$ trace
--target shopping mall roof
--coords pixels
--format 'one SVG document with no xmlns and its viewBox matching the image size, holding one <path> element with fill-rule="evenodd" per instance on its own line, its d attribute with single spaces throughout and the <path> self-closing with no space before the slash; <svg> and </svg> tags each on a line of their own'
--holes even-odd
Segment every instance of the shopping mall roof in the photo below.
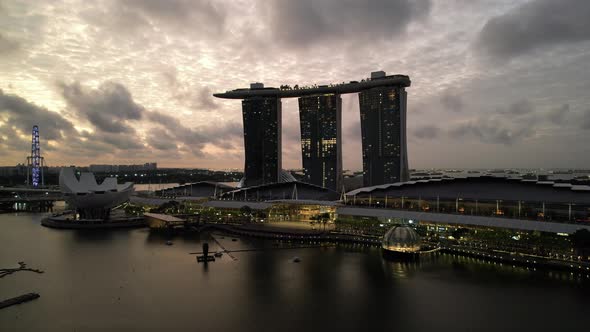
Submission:
<svg viewBox="0 0 590 332">
<path fill-rule="evenodd" d="M 202 204 L 202 206 L 207 207 L 227 209 L 239 209 L 245 206 L 255 210 L 263 210 L 271 208 L 274 204 L 263 202 L 237 201 L 220 200 L 214 201 L 209 201 Z"/>
<path fill-rule="evenodd" d="M 527 179 L 482 175 L 453 178 L 430 179 L 395 183 L 359 188 L 346 193 L 347 197 L 369 196 L 378 197 L 383 196 L 398 197 L 403 196 L 428 198 L 438 197 L 442 199 L 453 199 L 457 198 L 472 199 L 491 199 L 533 201 L 577 203 L 590 204 L 590 186 L 549 181 L 540 181 Z"/>
</svg>

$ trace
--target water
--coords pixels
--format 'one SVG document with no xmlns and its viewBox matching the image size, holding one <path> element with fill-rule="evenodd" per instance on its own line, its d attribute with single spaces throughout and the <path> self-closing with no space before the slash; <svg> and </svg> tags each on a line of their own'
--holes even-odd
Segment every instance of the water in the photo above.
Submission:
<svg viewBox="0 0 590 332">
<path fill-rule="evenodd" d="M 269 247 L 269 250 L 235 253 L 236 262 L 226 255 L 207 266 L 198 263 L 189 252 L 200 251 L 202 241 L 209 241 L 211 252 L 219 249 L 209 234 L 173 238 L 174 246 L 165 246 L 166 237 L 151 235 L 144 229 L 109 231 L 59 231 L 39 226 L 40 214 L 0 214 L 0 268 L 14 267 L 18 261 L 25 261 L 30 267 L 45 270 L 44 274 L 21 272 L 0 279 L 0 300 L 30 292 L 40 293 L 41 299 L 0 310 L 0 330 L 30 330 L 81 331 L 96 328 L 119 330 L 128 328 L 161 330 L 244 331 L 374 330 L 419 331 L 475 330 L 480 331 L 567 331 L 571 330 L 588 331 L 587 318 L 590 314 L 590 283 L 586 276 L 544 272 L 496 265 L 472 259 L 443 255 L 414 265 L 383 261 L 378 250 L 351 246 L 284 250 L 272 250 L 271 242 L 243 238 L 234 243 L 229 236 L 218 240 L 229 249 Z M 292 263 L 293 256 L 301 257 L 301 263 Z"/>
</svg>

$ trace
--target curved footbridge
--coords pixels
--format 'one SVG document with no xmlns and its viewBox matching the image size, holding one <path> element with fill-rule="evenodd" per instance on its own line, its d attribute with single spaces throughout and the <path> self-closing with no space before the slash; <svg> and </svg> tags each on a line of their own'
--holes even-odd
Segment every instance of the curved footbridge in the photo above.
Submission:
<svg viewBox="0 0 590 332">
<path fill-rule="evenodd" d="M 499 228 L 505 228 L 519 230 L 572 234 L 579 229 L 586 229 L 590 231 L 590 225 L 583 224 L 543 221 L 479 216 L 425 212 L 409 211 L 389 209 L 366 208 L 354 207 L 338 207 L 336 212 L 339 215 L 390 218 L 399 218 L 418 221 L 426 221 L 434 223 L 464 225 Z"/>
</svg>

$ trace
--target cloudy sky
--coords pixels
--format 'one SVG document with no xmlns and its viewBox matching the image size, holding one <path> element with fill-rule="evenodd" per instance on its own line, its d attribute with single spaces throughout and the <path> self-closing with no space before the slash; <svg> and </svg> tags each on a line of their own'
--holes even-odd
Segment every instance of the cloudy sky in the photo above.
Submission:
<svg viewBox="0 0 590 332">
<path fill-rule="evenodd" d="M 233 0 L 166 0 L 85 1 L 81 0 L 22 1 L 0 0 L 0 165 L 13 165 L 25 160 L 32 125 L 40 124 L 43 153 L 49 165 L 104 163 L 139 163 L 154 161 L 165 167 L 242 168 L 243 146 L 240 101 L 214 99 L 211 93 L 246 86 L 253 81 L 263 82 L 268 86 L 312 84 L 360 80 L 376 69 L 410 76 L 413 84 L 408 90 L 408 135 L 410 168 L 460 167 L 481 168 L 512 167 L 590 167 L 590 0 L 417 0 Z M 343 136 L 344 168 L 356 170 L 361 167 L 360 129 L 357 95 L 343 95 Z M 297 100 L 283 100 L 283 168 L 301 168 Z"/>
</svg>

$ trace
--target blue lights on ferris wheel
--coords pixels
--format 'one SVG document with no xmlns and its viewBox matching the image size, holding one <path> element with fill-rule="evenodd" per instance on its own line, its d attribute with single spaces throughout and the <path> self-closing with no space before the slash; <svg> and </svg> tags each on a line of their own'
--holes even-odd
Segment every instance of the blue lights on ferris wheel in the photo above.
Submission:
<svg viewBox="0 0 590 332">
<path fill-rule="evenodd" d="M 32 162 L 31 160 L 32 166 L 32 183 L 33 187 L 39 187 L 40 179 L 40 152 L 39 133 L 39 129 L 37 125 L 34 125 L 32 131 L 32 139 L 31 154 Z"/>
</svg>

